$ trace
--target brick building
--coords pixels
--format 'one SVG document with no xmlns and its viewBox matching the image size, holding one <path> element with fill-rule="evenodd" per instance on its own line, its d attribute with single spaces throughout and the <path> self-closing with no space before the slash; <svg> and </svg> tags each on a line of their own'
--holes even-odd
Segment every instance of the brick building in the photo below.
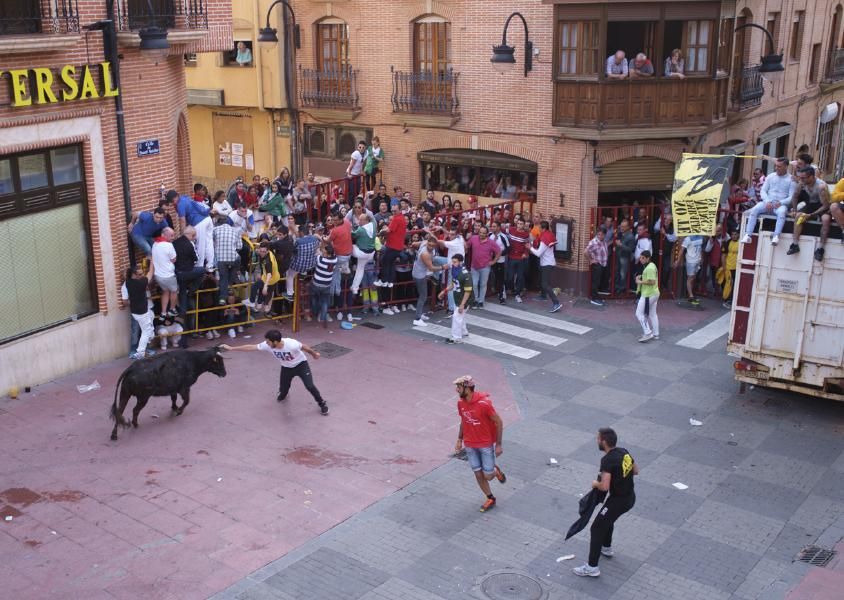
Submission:
<svg viewBox="0 0 844 600">
<path fill-rule="evenodd" d="M 158 202 L 160 185 L 188 190 L 191 174 L 186 119 L 186 94 L 183 55 L 190 52 L 210 52 L 228 48 L 231 43 L 231 4 L 225 1 L 153 0 L 153 16 L 144 0 L 5 0 L 0 7 L 0 70 L 0 236 L 0 389 L 29 385 L 124 354 L 127 350 L 128 312 L 118 309 L 119 290 L 128 261 L 126 226 L 128 210 L 152 209 Z M 115 65 L 107 62 L 102 21 L 109 18 L 107 5 L 112 5 L 120 62 L 120 87 L 115 78 Z M 139 30 L 152 24 L 168 29 L 169 52 L 140 51 Z M 118 93 L 123 101 L 130 201 L 125 202 L 115 102 Z"/>
<path fill-rule="evenodd" d="M 651 196 L 671 193 L 674 165 L 683 151 L 780 155 L 808 149 L 829 179 L 840 175 L 840 106 L 844 76 L 842 5 L 835 0 L 668 1 L 520 0 L 501 2 L 470 0 L 404 0 L 395 2 L 292 0 L 301 33 L 298 88 L 306 169 L 325 175 L 341 175 L 356 140 L 379 136 L 386 153 L 385 182 L 421 193 L 426 187 L 468 190 L 484 195 L 484 180 L 499 173 L 537 189 L 538 208 L 545 216 L 571 219 L 572 253 L 559 255 L 561 286 L 581 290 L 586 267 L 581 251 L 589 235 L 590 218 L 595 207 L 648 202 Z M 525 16 L 534 50 L 533 69 L 524 77 L 524 27 L 514 18 L 507 33 L 507 42 L 516 48 L 516 67 L 502 76 L 491 66 L 492 46 L 499 44 L 505 20 L 515 10 Z M 643 51 L 651 58 L 657 75 L 645 80 L 608 81 L 604 61 L 619 48 L 630 58 Z M 779 82 L 762 78 L 758 69 L 761 55 L 771 50 L 760 29 L 734 29 L 747 22 L 769 28 L 773 35 L 775 49 L 784 53 L 785 74 Z M 664 61 L 675 47 L 685 56 L 685 79 L 664 77 Z M 732 178 L 750 177 L 754 166 L 773 167 L 760 160 L 737 160 Z"/>
</svg>

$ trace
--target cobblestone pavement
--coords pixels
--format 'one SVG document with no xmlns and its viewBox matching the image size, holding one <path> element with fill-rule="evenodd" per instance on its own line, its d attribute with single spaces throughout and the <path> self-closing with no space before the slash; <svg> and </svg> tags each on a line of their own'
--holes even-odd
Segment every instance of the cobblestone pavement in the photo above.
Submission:
<svg viewBox="0 0 844 600">
<path fill-rule="evenodd" d="M 492 483 L 500 504 L 491 513 L 478 513 L 482 497 L 465 462 L 454 459 L 216 595 L 217 600 L 301 599 L 430 600 L 473 598 L 646 599 L 719 599 L 834 598 L 844 583 L 844 561 L 835 558 L 826 569 L 792 561 L 809 543 L 844 551 L 844 443 L 844 405 L 758 388 L 741 395 L 732 377 L 732 359 L 724 352 L 724 336 L 699 351 L 675 344 L 692 329 L 724 314 L 713 302 L 691 320 L 682 310 L 677 321 L 663 317 L 678 308 L 660 304 L 663 321 L 662 340 L 637 345 L 638 330 L 628 306 L 614 307 L 603 313 L 568 307 L 561 317 L 592 328 L 551 349 L 520 338 L 519 345 L 542 350 L 538 356 L 523 360 L 473 346 L 461 348 L 468 355 L 492 356 L 502 362 L 523 419 L 507 425 L 501 464 L 508 474 L 507 484 Z M 601 560 L 601 578 L 577 578 L 570 569 L 585 560 L 589 529 L 565 542 L 564 533 L 577 516 L 577 501 L 595 475 L 600 456 L 593 438 L 597 427 L 613 426 L 641 467 L 635 508 L 618 521 L 614 538 L 615 557 Z M 540 583 L 512 588 L 507 596 L 484 595 L 493 581 L 483 577 L 500 572 L 523 574 Z M 397 315 L 388 326 L 407 332 L 406 319 Z M 516 343 L 511 336 L 480 330 L 481 335 Z M 545 304 L 529 303 L 520 308 L 539 314 Z M 519 327 L 525 322 L 503 316 L 501 321 Z M 574 560 L 558 561 L 558 557 L 574 553 Z M 474 373 L 484 390 L 484 374 Z"/>
</svg>

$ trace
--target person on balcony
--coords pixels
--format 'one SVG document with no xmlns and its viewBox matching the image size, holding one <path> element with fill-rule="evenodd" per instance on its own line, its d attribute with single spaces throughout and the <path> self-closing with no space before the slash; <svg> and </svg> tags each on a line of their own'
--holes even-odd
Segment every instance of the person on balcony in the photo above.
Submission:
<svg viewBox="0 0 844 600">
<path fill-rule="evenodd" d="M 640 78 L 648 78 L 654 76 L 654 68 L 652 63 L 645 54 L 640 52 L 636 56 L 628 65 L 629 75 L 631 79 Z"/>
<path fill-rule="evenodd" d="M 250 49 L 246 46 L 245 42 L 239 41 L 236 46 L 236 63 L 240 66 L 251 66 L 252 62 L 252 53 Z"/>
<path fill-rule="evenodd" d="M 665 77 L 677 78 L 681 79 L 685 78 L 685 65 L 682 52 L 679 48 L 675 48 L 671 52 L 669 57 L 665 59 L 664 72 Z"/>
<path fill-rule="evenodd" d="M 609 56 L 606 62 L 606 75 L 608 79 L 626 79 L 628 76 L 628 64 L 625 58 L 626 54 L 623 50 L 617 50 L 614 55 Z"/>
<path fill-rule="evenodd" d="M 797 184 L 788 173 L 789 162 L 787 158 L 777 158 L 775 165 L 775 172 L 768 175 L 761 189 L 761 201 L 747 212 L 748 216 L 743 244 L 748 244 L 752 241 L 751 236 L 755 230 L 757 220 L 760 214 L 776 214 L 776 224 L 771 243 L 775 246 L 779 241 L 779 236 L 782 231 L 791 202 L 797 190 Z"/>
</svg>

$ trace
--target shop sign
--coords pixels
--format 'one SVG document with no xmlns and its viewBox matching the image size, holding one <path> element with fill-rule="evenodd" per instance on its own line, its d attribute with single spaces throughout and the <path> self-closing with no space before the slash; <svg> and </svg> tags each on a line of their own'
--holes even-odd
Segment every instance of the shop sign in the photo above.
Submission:
<svg viewBox="0 0 844 600">
<path fill-rule="evenodd" d="M 110 61 L 97 64 L 77 66 L 69 65 L 54 69 L 39 67 L 40 68 L 0 70 L 0 75 L 9 75 L 11 106 L 16 107 L 55 104 L 62 102 L 93 100 L 118 96 L 119 91 L 114 85 Z M 92 69 L 99 70 L 99 85 L 95 80 Z"/>
</svg>

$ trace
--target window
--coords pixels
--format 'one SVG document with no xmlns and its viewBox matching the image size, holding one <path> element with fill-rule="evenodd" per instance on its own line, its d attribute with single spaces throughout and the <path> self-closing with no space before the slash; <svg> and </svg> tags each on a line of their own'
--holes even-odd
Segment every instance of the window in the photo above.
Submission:
<svg viewBox="0 0 844 600">
<path fill-rule="evenodd" d="M 0 343 L 6 342 L 97 311 L 93 271 L 93 264 L 85 204 L 86 199 L 79 146 L 73 145 L 35 152 L 0 157 L 0 263 L 4 270 L 4 283 L 0 290 Z"/>
<path fill-rule="evenodd" d="M 414 45 L 413 49 L 414 61 L 414 70 L 418 73 L 430 73 L 435 74 L 447 72 L 451 69 L 450 48 L 451 37 L 450 24 L 435 17 L 423 19 L 414 23 Z"/>
<path fill-rule="evenodd" d="M 766 24 L 766 29 L 770 32 L 775 45 L 779 39 L 780 19 L 781 14 L 778 11 L 774 13 L 769 13 Z M 765 55 L 778 53 L 778 49 L 772 46 L 770 40 L 765 35 Z"/>
<path fill-rule="evenodd" d="M 0 5 L 0 34 L 5 35 L 11 35 L 33 33 L 37 33 L 41 31 L 41 10 L 38 0 L 4 0 Z"/>
<path fill-rule="evenodd" d="M 422 162 L 423 188 L 441 192 L 477 195 L 483 197 L 501 198 L 506 189 L 516 187 L 516 195 L 520 192 L 536 197 L 536 173 L 503 169 L 487 168 L 479 168 L 474 166 L 445 164 L 429 162 Z"/>
<path fill-rule="evenodd" d="M 599 21 L 571 22 L 560 21 L 558 25 L 559 55 L 559 75 L 598 75 L 600 62 L 599 57 Z"/>
<path fill-rule="evenodd" d="M 789 51 L 789 58 L 793 61 L 800 61 L 803 31 L 804 11 L 796 11 L 793 19 L 790 38 Z"/>
<path fill-rule="evenodd" d="M 809 83 L 817 83 L 819 79 L 821 52 L 822 44 L 818 43 L 813 45 L 812 48 L 811 60 L 809 74 Z"/>
<path fill-rule="evenodd" d="M 222 66 L 247 67 L 253 66 L 253 57 L 252 53 L 253 45 L 252 41 L 246 40 L 235 40 L 231 50 L 222 53 Z"/>
<path fill-rule="evenodd" d="M 817 156 L 816 163 L 824 174 L 829 174 L 833 169 L 832 160 L 834 152 L 833 143 L 835 127 L 837 120 L 837 109 L 826 122 L 820 122 L 818 129 Z M 833 103 L 825 112 L 830 108 L 837 108 Z"/>
<path fill-rule="evenodd" d="M 686 24 L 684 45 L 686 49 L 686 71 L 690 73 L 702 73 L 708 70 L 709 49 L 711 30 L 711 21 L 688 21 Z"/>
<path fill-rule="evenodd" d="M 735 26 L 734 19 L 730 18 L 721 19 L 720 26 L 719 41 L 717 63 L 717 69 L 719 73 L 727 74 L 730 70 L 730 64 L 732 57 L 732 48 Z"/>
<path fill-rule="evenodd" d="M 183 55 L 183 60 L 184 66 L 189 67 L 196 67 L 198 63 L 197 53 L 188 53 Z"/>
<path fill-rule="evenodd" d="M 348 27 L 345 23 L 325 22 L 317 23 L 317 69 L 322 72 L 340 72 L 349 67 L 349 40 Z"/>
</svg>

